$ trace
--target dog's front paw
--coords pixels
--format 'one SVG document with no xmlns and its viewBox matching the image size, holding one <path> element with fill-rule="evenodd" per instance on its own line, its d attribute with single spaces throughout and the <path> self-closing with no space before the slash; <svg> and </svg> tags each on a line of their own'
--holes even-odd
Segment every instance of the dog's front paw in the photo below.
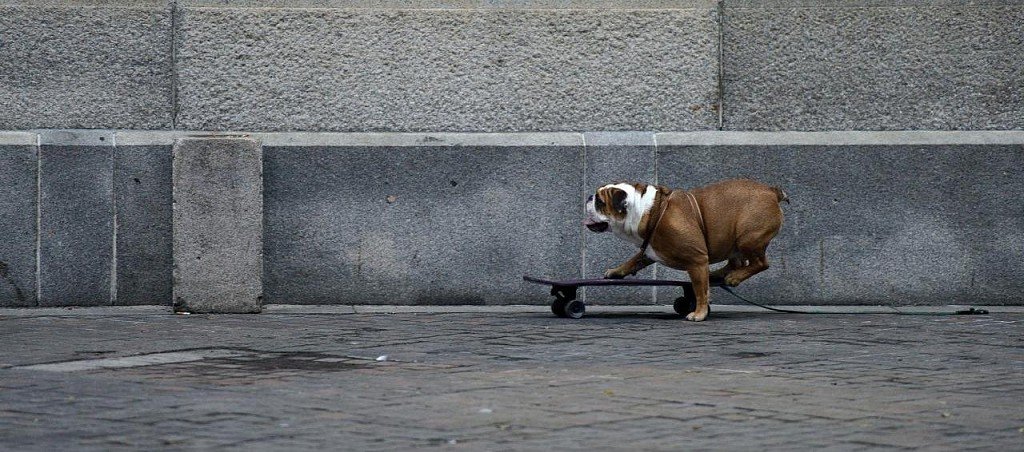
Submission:
<svg viewBox="0 0 1024 452">
<path fill-rule="evenodd" d="M 622 279 L 627 275 L 619 270 L 620 269 L 614 268 L 616 269 L 609 269 L 604 272 L 603 277 L 606 279 Z"/>
<path fill-rule="evenodd" d="M 739 277 L 735 275 L 729 275 L 724 278 L 724 283 L 729 286 L 731 287 L 735 287 L 739 285 L 742 281 L 743 280 Z"/>
<path fill-rule="evenodd" d="M 686 317 L 687 320 L 697 322 L 704 321 L 708 314 L 708 309 L 705 308 L 702 312 L 695 312 L 689 313 Z"/>
</svg>

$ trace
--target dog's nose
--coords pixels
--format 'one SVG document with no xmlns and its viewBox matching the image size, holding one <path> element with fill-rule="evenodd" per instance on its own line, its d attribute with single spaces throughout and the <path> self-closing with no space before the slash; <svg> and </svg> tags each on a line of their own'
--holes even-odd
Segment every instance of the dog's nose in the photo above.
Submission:
<svg viewBox="0 0 1024 452">
<path fill-rule="evenodd" d="M 594 200 L 594 195 L 592 194 L 588 196 L 587 201 L 588 203 Z"/>
</svg>

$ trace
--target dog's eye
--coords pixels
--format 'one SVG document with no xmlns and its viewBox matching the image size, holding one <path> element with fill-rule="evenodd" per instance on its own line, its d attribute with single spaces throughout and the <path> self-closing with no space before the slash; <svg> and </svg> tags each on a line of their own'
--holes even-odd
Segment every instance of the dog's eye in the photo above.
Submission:
<svg viewBox="0 0 1024 452">
<path fill-rule="evenodd" d="M 598 199 L 595 199 L 595 207 L 599 209 L 603 207 L 605 203 L 600 198 L 596 198 Z"/>
</svg>

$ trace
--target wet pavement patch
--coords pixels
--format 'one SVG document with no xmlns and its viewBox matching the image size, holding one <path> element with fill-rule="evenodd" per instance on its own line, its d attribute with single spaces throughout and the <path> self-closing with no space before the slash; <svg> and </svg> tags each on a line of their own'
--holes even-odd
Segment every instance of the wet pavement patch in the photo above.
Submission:
<svg viewBox="0 0 1024 452">
<path fill-rule="evenodd" d="M 67 361 L 21 366 L 16 369 L 62 372 L 70 372 L 89 371 L 105 369 L 127 368 L 197 361 L 209 358 L 229 356 L 237 353 L 226 349 L 207 349 L 203 350 L 189 350 L 144 354 L 121 357 L 102 358 Z"/>
<path fill-rule="evenodd" d="M 329 372 L 349 370 L 383 364 L 372 359 L 341 356 L 307 352 L 275 353 L 260 352 L 252 355 L 228 357 L 213 359 L 210 363 L 226 365 L 254 372 L 271 372 L 285 370 L 322 372 Z"/>
<path fill-rule="evenodd" d="M 728 356 L 739 358 L 756 358 L 767 357 L 775 354 L 775 352 L 737 352 L 728 354 Z"/>
<path fill-rule="evenodd" d="M 334 372 L 389 364 L 372 359 L 310 352 L 269 352 L 239 349 L 192 349 L 118 357 L 77 360 L 20 366 L 16 369 L 58 372 L 84 372 L 123 369 L 189 365 L 193 367 L 211 367 L 237 370 L 255 374 L 288 371 Z"/>
</svg>

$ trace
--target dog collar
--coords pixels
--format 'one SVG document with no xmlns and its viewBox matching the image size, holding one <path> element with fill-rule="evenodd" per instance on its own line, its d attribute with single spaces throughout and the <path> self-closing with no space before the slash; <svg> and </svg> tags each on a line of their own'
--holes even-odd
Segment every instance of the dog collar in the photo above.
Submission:
<svg viewBox="0 0 1024 452">
<path fill-rule="evenodd" d="M 646 249 L 649 247 L 651 239 L 668 205 L 666 197 L 671 195 L 658 193 L 661 196 L 656 196 L 655 199 L 659 204 L 655 217 L 648 219 L 648 225 L 646 233 L 640 249 L 641 254 L 646 253 Z"/>
</svg>

